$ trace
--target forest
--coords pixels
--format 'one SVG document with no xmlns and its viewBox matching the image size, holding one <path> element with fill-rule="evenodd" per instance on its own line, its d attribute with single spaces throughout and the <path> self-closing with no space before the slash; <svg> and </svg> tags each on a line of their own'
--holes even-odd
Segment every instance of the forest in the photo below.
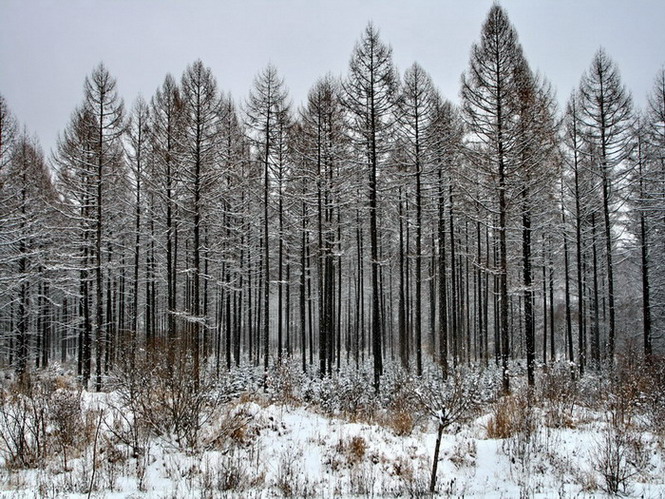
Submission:
<svg viewBox="0 0 665 499">
<path fill-rule="evenodd" d="M 634 397 L 648 396 L 664 415 L 663 362 L 665 313 L 665 69 L 658 73 L 643 110 L 636 107 L 610 54 L 599 48 L 564 107 L 546 78 L 532 70 L 506 11 L 496 4 L 490 10 L 461 77 L 458 104 L 441 95 L 425 69 L 415 62 L 400 75 L 392 60 L 392 50 L 371 22 L 359 36 L 345 76 L 321 76 L 300 106 L 292 103 L 284 77 L 271 63 L 258 72 L 246 96 L 236 101 L 219 88 L 214 74 L 200 59 L 190 64 L 179 78 L 167 74 L 152 96 L 125 106 L 109 68 L 100 62 L 84 79 L 82 100 L 60 132 L 55 149 L 47 155 L 0 95 L 0 370 L 4 375 L 0 426 L 15 424 L 19 401 L 58 400 L 41 385 L 59 380 L 82 408 L 106 393 L 126 412 L 122 422 L 87 421 L 97 453 L 99 427 L 123 426 L 131 459 L 141 460 L 139 420 L 148 420 L 146 434 L 172 436 L 180 447 L 196 448 L 214 410 L 250 388 L 257 393 L 286 393 L 303 403 L 330 403 L 352 415 L 362 412 L 366 399 L 386 410 L 402 395 L 438 421 L 433 475 L 424 488 L 434 493 L 442 432 L 479 406 L 493 407 L 495 431 L 500 410 L 516 413 L 535 405 L 529 393 L 548 387 L 579 387 L 590 381 L 622 388 L 631 380 Z M 22 460 L 40 433 L 23 429 L 20 446 L 7 435 L 0 440 L 6 467 L 35 467 L 51 438 L 61 439 L 53 446 L 77 455 L 66 426 L 47 438 L 47 423 L 31 459 Z M 616 474 L 605 485 L 613 493 L 635 476 Z M 91 468 L 78 492 L 95 488 L 95 456 Z M 173 409 L 161 419 L 147 417 L 157 407 Z M 365 455 L 352 438 L 348 456 Z M 306 489 L 280 491 L 287 495 L 308 495 Z M 49 425 L 66 424 L 59 412 Z M 231 426 L 240 424 L 237 414 L 226 419 Z M 244 440 L 229 429 L 226 438 Z"/>
</svg>

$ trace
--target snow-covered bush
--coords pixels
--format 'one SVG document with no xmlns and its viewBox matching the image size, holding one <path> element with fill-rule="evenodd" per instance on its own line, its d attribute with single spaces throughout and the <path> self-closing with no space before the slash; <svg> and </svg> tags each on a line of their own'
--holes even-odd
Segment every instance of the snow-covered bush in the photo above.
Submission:
<svg viewBox="0 0 665 499">
<path fill-rule="evenodd" d="M 49 451 L 47 438 L 48 420 L 48 400 L 49 396 L 40 385 L 31 384 L 24 386 L 16 384 L 0 392 L 0 449 L 3 454 L 6 468 L 29 468 L 39 466 L 47 456 Z"/>
<path fill-rule="evenodd" d="M 117 396 L 119 407 L 125 414 L 126 429 L 135 454 L 140 454 L 140 443 L 145 432 L 172 442 L 179 448 L 183 450 L 196 448 L 199 444 L 199 432 L 216 415 L 222 403 L 229 399 L 229 395 L 220 389 L 215 374 L 207 370 L 196 371 L 197 367 L 189 349 L 183 345 L 177 344 L 157 346 L 148 351 L 145 357 L 138 357 L 125 362 L 119 367 L 111 385 Z"/>
<path fill-rule="evenodd" d="M 649 456 L 641 434 L 633 429 L 626 426 L 620 415 L 613 411 L 609 412 L 609 420 L 596 443 L 592 459 L 594 468 L 601 476 L 603 480 L 603 490 L 611 494 L 616 494 L 620 492 L 629 492 L 630 482 L 637 475 L 648 472 L 650 467 Z"/>
<path fill-rule="evenodd" d="M 431 493 L 435 492 L 439 453 L 443 430 L 451 425 L 461 423 L 474 415 L 483 402 L 483 395 L 492 392 L 485 389 L 486 380 L 480 371 L 464 367 L 459 367 L 449 374 L 438 371 L 431 372 L 428 377 L 423 377 L 415 393 L 421 404 L 437 424 L 437 437 L 434 452 L 432 471 L 429 489 Z"/>
<path fill-rule="evenodd" d="M 572 365 L 567 362 L 557 362 L 547 368 L 538 379 L 536 394 L 537 401 L 541 403 L 545 412 L 545 424 L 552 428 L 574 427 L 573 412 L 578 400 L 578 389 L 577 382 L 573 375 L 576 374 Z"/>
<path fill-rule="evenodd" d="M 411 435 L 416 425 L 426 420 L 427 413 L 417 394 L 417 389 L 422 380 L 405 371 L 398 364 L 390 365 L 382 381 L 382 405 L 386 408 L 382 423 L 399 436 Z M 424 378 L 429 374 L 425 371 Z"/>
<path fill-rule="evenodd" d="M 71 454 L 77 452 L 90 441 L 89 429 L 84 420 L 81 402 L 81 393 L 60 377 L 54 377 L 52 372 L 46 371 L 39 377 L 26 376 L 19 382 L 14 382 L 0 389 L 0 450 L 4 458 L 4 465 L 8 468 L 31 468 L 44 466 L 51 456 L 62 455 L 64 470 L 68 467 L 67 461 Z"/>
<path fill-rule="evenodd" d="M 87 425 L 83 415 L 83 409 L 81 403 L 81 392 L 61 388 L 52 393 L 50 404 L 50 414 L 52 433 L 54 441 L 58 450 L 62 454 L 63 462 L 63 467 L 65 471 L 68 469 L 68 458 L 72 456 L 76 451 L 81 449 L 90 439 L 91 427 Z"/>
<path fill-rule="evenodd" d="M 327 413 L 338 415 L 343 414 L 353 420 L 366 421 L 371 420 L 376 412 L 380 407 L 380 402 L 373 388 L 373 378 L 369 370 L 362 369 L 356 370 L 352 368 L 348 368 L 326 377 L 319 381 L 316 396 L 321 408 Z"/>
<path fill-rule="evenodd" d="M 286 404 L 302 404 L 305 400 L 305 393 L 307 393 L 307 387 L 311 380 L 309 376 L 302 371 L 302 366 L 297 362 L 290 359 L 283 359 L 271 366 L 265 381 L 266 389 L 272 400 Z"/>
<path fill-rule="evenodd" d="M 495 439 L 506 439 L 521 433 L 532 433 L 534 423 L 533 413 L 533 408 L 529 399 L 526 395 L 522 394 L 506 395 L 499 399 L 492 409 L 492 415 L 487 425 L 487 437 Z"/>
</svg>

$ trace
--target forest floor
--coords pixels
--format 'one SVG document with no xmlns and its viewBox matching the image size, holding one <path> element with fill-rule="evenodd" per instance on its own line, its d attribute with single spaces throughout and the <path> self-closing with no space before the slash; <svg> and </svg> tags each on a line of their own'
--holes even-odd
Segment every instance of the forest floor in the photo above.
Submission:
<svg viewBox="0 0 665 499">
<path fill-rule="evenodd" d="M 164 497 L 428 497 L 438 421 L 435 412 L 425 410 L 422 387 L 437 377 L 394 376 L 392 393 L 377 402 L 367 376 L 340 373 L 325 380 L 305 377 L 293 366 L 280 369 L 269 388 L 256 388 L 249 369 L 224 384 L 225 397 L 187 398 L 192 385 L 156 395 L 151 401 L 139 389 L 133 393 L 126 382 L 100 393 L 77 389 L 72 379 L 52 371 L 23 390 L 5 385 L 0 403 L 1 440 L 0 495 L 4 497 Z M 573 382 L 564 367 L 539 374 L 537 390 L 526 391 L 517 375 L 512 396 L 496 396 L 496 376 L 466 371 L 465 384 L 475 375 L 476 399 L 473 409 L 444 428 L 440 448 L 435 496 L 459 497 L 602 497 L 611 494 L 633 497 L 665 498 L 665 429 L 662 384 L 655 388 L 654 380 L 634 379 L 610 382 L 602 376 L 589 376 Z M 409 392 L 421 395 L 410 399 Z"/>
</svg>

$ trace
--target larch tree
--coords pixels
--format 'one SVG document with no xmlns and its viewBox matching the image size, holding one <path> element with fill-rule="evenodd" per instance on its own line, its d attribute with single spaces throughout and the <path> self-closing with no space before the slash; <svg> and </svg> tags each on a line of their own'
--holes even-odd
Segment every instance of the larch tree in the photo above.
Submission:
<svg viewBox="0 0 665 499">
<path fill-rule="evenodd" d="M 415 181 L 415 256 L 415 304 L 414 321 L 416 364 L 416 371 L 419 376 L 423 373 L 422 355 L 423 346 L 422 341 L 423 322 L 422 301 L 423 273 L 423 226 L 424 178 L 432 161 L 427 148 L 427 139 L 431 132 L 431 128 L 434 115 L 433 111 L 435 104 L 435 92 L 433 83 L 430 77 L 419 64 L 415 63 L 405 71 L 401 91 L 399 122 L 400 130 L 404 141 L 406 157 L 408 164 L 408 174 L 412 175 Z"/>
<path fill-rule="evenodd" d="M 495 4 L 491 9 L 482 28 L 480 42 L 473 45 L 468 70 L 463 74 L 461 91 L 464 121 L 466 125 L 469 156 L 475 168 L 482 170 L 483 176 L 489 178 L 484 183 L 491 184 L 494 197 L 492 210 L 498 215 L 496 230 L 498 234 L 499 323 L 503 387 L 506 394 L 510 389 L 508 362 L 510 357 L 508 270 L 508 251 L 507 232 L 509 224 L 509 202 L 515 188 L 511 184 L 517 166 L 513 161 L 519 129 L 516 119 L 519 113 L 517 94 L 518 88 L 518 69 L 525 63 L 517 35 L 504 10 Z"/>
<path fill-rule="evenodd" d="M 653 252 L 651 247 L 652 231 L 652 206 L 650 193 L 647 185 L 649 181 L 647 174 L 648 170 L 648 150 L 645 132 L 647 128 L 644 119 L 641 117 L 636 120 L 634 135 L 635 147 L 630 159 L 632 164 L 631 184 L 631 205 L 633 209 L 631 214 L 636 222 L 636 230 L 633 230 L 639 250 L 639 264 L 641 276 L 643 344 L 643 352 L 646 359 L 650 359 L 653 353 L 652 338 L 652 308 L 651 303 L 652 289 L 652 262 Z"/>
<path fill-rule="evenodd" d="M 195 376 L 199 377 L 201 346 L 205 330 L 209 327 L 204 300 L 204 279 L 208 278 L 204 270 L 204 260 L 207 246 L 204 241 L 204 234 L 210 230 L 211 216 L 207 208 L 213 206 L 212 199 L 216 194 L 220 177 L 217 165 L 219 142 L 220 97 L 218 92 L 216 80 L 209 68 L 205 67 L 201 61 L 197 60 L 186 69 L 183 75 L 181 84 L 183 101 L 182 168 L 181 174 L 185 199 L 183 207 L 191 234 L 188 238 L 191 243 L 191 262 L 188 266 L 188 278 L 191 288 L 191 293 L 187 305 L 187 328 L 190 333 Z"/>
<path fill-rule="evenodd" d="M 365 29 L 353 52 L 349 66 L 349 74 L 343 84 L 345 105 L 350 115 L 353 128 L 353 138 L 363 164 L 359 165 L 367 175 L 367 187 L 370 245 L 371 279 L 371 334 L 375 391 L 379 390 L 381 376 L 383 372 L 383 332 L 381 310 L 381 288 L 379 282 L 380 267 L 378 221 L 378 183 L 381 177 L 381 168 L 392 145 L 391 135 L 396 121 L 398 94 L 398 79 L 392 60 L 392 49 L 381 41 L 378 30 L 370 23 Z"/>
<path fill-rule="evenodd" d="M 8 106 L 4 96 L 0 95 L 0 188 L 6 174 L 6 170 L 11 158 L 11 152 L 17 137 L 17 124 L 15 119 Z"/>
<path fill-rule="evenodd" d="M 48 294 L 47 267 L 51 265 L 49 254 L 51 246 L 51 207 L 55 199 L 55 194 L 46 162 L 38 143 L 23 131 L 16 139 L 9 162 L 5 165 L 3 182 L 0 188 L 0 229 L 3 251 L 0 255 L 0 268 L 1 274 L 0 301 L 3 310 L 15 311 L 10 321 L 15 325 L 10 332 L 11 352 L 16 373 L 21 379 L 29 371 L 29 359 L 34 355 L 37 367 L 45 367 L 48 363 L 48 350 L 51 315 L 43 304 L 51 300 Z M 30 352 L 31 343 L 35 344 L 35 350 Z M 3 322 L 8 318 L 3 314 Z"/>
<path fill-rule="evenodd" d="M 219 297 L 218 316 L 224 316 L 224 328 L 218 323 L 218 336 L 216 345 L 218 367 L 221 347 L 219 333 L 225 332 L 226 364 L 230 370 L 233 356 L 237 366 L 240 362 L 242 325 L 242 307 L 245 290 L 244 284 L 248 257 L 248 250 L 250 239 L 248 219 L 248 191 L 251 186 L 247 184 L 248 144 L 236 106 L 229 95 L 222 97 L 219 108 L 220 114 L 219 122 L 220 140 L 218 157 L 219 169 L 222 178 L 214 202 L 217 206 L 222 220 L 221 226 L 216 232 L 216 241 L 211 241 L 211 247 L 222 262 L 221 275 L 221 292 Z"/>
<path fill-rule="evenodd" d="M 271 264 L 270 226 L 271 202 L 275 169 L 280 163 L 280 135 L 283 131 L 280 122 L 288 112 L 289 107 L 288 98 L 288 93 L 283 80 L 279 75 L 275 66 L 269 64 L 256 77 L 246 105 L 247 125 L 251 132 L 252 143 L 255 155 L 262 166 L 263 187 L 262 215 L 262 242 L 263 258 L 261 263 L 263 272 L 261 277 L 262 281 L 263 346 L 264 368 L 266 372 L 269 366 L 270 332 L 270 298 Z"/>
<path fill-rule="evenodd" d="M 572 204 L 573 208 L 575 235 L 576 282 L 577 294 L 577 322 L 578 368 L 582 374 L 587 364 L 586 351 L 587 338 L 586 329 L 586 302 L 583 263 L 584 256 L 583 227 L 584 215 L 582 207 L 583 200 L 582 185 L 582 170 L 585 160 L 585 149 L 584 140 L 581 135 L 578 96 L 574 91 L 567 103 L 563 124 L 563 148 L 565 152 L 564 156 L 567 166 L 564 178 L 567 182 L 567 188 L 565 194 L 569 192 L 573 199 Z"/>
<path fill-rule="evenodd" d="M 309 92 L 306 105 L 301 112 L 301 137 L 298 148 L 303 166 L 301 173 L 304 191 L 299 193 L 302 202 L 309 206 L 303 206 L 302 238 L 307 239 L 306 213 L 313 212 L 316 226 L 316 241 L 318 267 L 319 367 L 321 376 L 332 373 L 336 332 L 336 317 L 340 312 L 340 304 L 336 302 L 335 290 L 343 284 L 337 278 L 338 263 L 335 253 L 340 243 L 338 239 L 340 229 L 338 213 L 343 180 L 342 161 L 346 156 L 347 140 L 340 84 L 330 76 L 326 76 L 315 84 Z M 307 271 L 303 266 L 301 273 Z"/>
<path fill-rule="evenodd" d="M 289 302 L 288 280 L 287 276 L 289 265 L 288 245 L 286 239 L 286 229 L 288 213 L 285 204 L 286 193 L 292 168 L 291 160 L 289 152 L 292 123 L 290 108 L 287 104 L 275 113 L 276 123 L 275 137 L 273 142 L 275 151 L 273 164 L 274 194 L 277 204 L 277 315 L 276 319 L 277 331 L 277 354 L 278 362 L 282 361 L 285 342 L 285 335 L 289 337 L 289 310 L 285 302 Z"/>
<path fill-rule="evenodd" d="M 310 338 L 308 342 L 308 334 L 307 307 L 311 307 L 311 297 L 307 294 L 309 276 L 308 257 L 310 249 L 310 226 L 313 201 L 312 182 L 314 175 L 312 171 L 312 152 L 311 134 L 305 131 L 305 110 L 301 110 L 301 117 L 294 122 L 291 135 L 291 153 L 294 163 L 293 176 L 289 186 L 293 194 L 298 200 L 299 209 L 298 216 L 299 239 L 298 244 L 299 248 L 298 305 L 298 317 L 296 322 L 298 326 L 302 372 L 306 373 L 309 365 L 313 365 L 313 332 L 309 330 Z M 327 360 L 320 355 L 319 360 L 320 365 Z M 308 344 L 310 349 L 309 362 L 308 364 L 307 348 Z M 318 137 L 318 131 L 314 135 Z M 320 336 L 319 342 L 323 341 Z"/>
<path fill-rule="evenodd" d="M 101 380 L 105 347 L 109 339 L 107 335 L 107 321 L 115 320 L 104 310 L 105 271 L 108 275 L 108 259 L 112 256 L 113 233 L 125 224 L 116 220 L 123 212 L 119 206 L 123 201 L 126 174 L 123 163 L 121 138 L 124 132 L 124 107 L 116 89 L 116 83 L 104 65 L 100 63 L 84 81 L 84 100 L 82 106 L 74 113 L 68 126 L 59 139 L 54 161 L 56 166 L 61 209 L 69 219 L 74 252 L 79 252 L 75 258 L 79 275 L 79 314 L 81 326 L 79 335 L 78 370 L 84 384 L 90 380 L 92 361 L 92 334 L 94 330 L 96 388 L 101 390 Z M 106 304 L 110 305 L 107 294 Z"/>
<path fill-rule="evenodd" d="M 156 334 L 158 317 L 156 300 L 158 279 L 157 268 L 164 268 L 166 285 L 166 332 L 171 345 L 177 338 L 178 286 L 177 246 L 180 214 L 179 208 L 181 195 L 181 160 L 183 148 L 184 105 L 180 89 L 172 76 L 168 74 L 150 101 L 150 125 L 149 145 L 151 153 L 150 161 L 145 172 L 146 182 L 146 220 L 149 241 L 146 250 L 145 328 L 146 338 L 149 342 Z M 157 265 L 160 253 L 157 248 L 164 248 L 165 266 Z"/>
<path fill-rule="evenodd" d="M 72 271 L 77 277 L 72 276 L 78 285 L 76 290 L 72 289 L 76 320 L 70 321 L 76 328 L 75 334 L 77 338 L 77 372 L 85 386 L 91 377 L 92 333 L 92 299 L 93 282 L 91 276 L 93 268 L 94 218 L 93 214 L 95 190 L 94 179 L 95 172 L 93 158 L 94 138 L 90 124 L 92 118 L 87 110 L 80 108 L 73 113 L 70 122 L 59 137 L 53 160 L 56 170 L 56 185 L 60 197 L 59 208 L 68 222 L 69 244 L 66 248 Z"/>
<path fill-rule="evenodd" d="M 134 218 L 134 234 L 132 251 L 133 255 L 132 268 L 132 282 L 130 294 L 131 299 L 130 318 L 130 329 L 132 350 L 136 347 L 136 342 L 139 329 L 139 323 L 140 283 L 139 279 L 142 266 L 141 255 L 141 247 L 145 245 L 143 240 L 144 212 L 144 205 L 146 168 L 151 153 L 149 144 L 150 130 L 150 111 L 146 101 L 139 97 L 133 107 L 129 120 L 127 138 L 127 149 L 130 171 L 133 182 L 132 189 L 134 196 L 133 210 Z M 130 355 L 134 356 L 133 350 Z"/>
<path fill-rule="evenodd" d="M 512 159 L 518 167 L 515 173 L 519 194 L 516 203 L 520 206 L 522 241 L 522 276 L 525 342 L 527 365 L 527 377 L 529 386 L 534 386 L 535 358 L 535 320 L 533 270 L 533 257 L 534 249 L 533 234 L 535 230 L 543 228 L 547 222 L 547 206 L 552 205 L 554 181 L 560 176 L 556 174 L 557 162 L 555 158 L 557 143 L 554 100 L 550 87 L 533 74 L 525 61 L 517 69 L 517 90 L 518 130 Z"/>
<path fill-rule="evenodd" d="M 616 211 L 619 200 L 618 185 L 625 174 L 623 164 L 632 149 L 631 132 L 633 122 L 631 97 L 621 81 L 617 66 L 602 48 L 595 55 L 589 68 L 583 76 L 579 85 L 579 108 L 582 132 L 592 151 L 595 171 L 600 180 L 600 197 L 602 201 L 602 217 L 607 285 L 608 328 L 607 333 L 607 357 L 611 362 L 614 358 L 616 337 L 616 314 L 613 252 L 615 239 Z"/>
<path fill-rule="evenodd" d="M 639 204 L 642 227 L 640 239 L 642 244 L 641 257 L 643 292 L 643 344 L 645 356 L 650 357 L 654 352 L 654 341 L 659 339 L 658 331 L 662 330 L 665 318 L 665 269 L 659 263 L 665 256 L 663 250 L 665 243 L 665 69 L 661 69 L 657 75 L 652 89 L 648 96 L 647 105 L 642 122 L 642 138 L 640 164 L 641 171 L 639 176 L 640 188 Z"/>
<path fill-rule="evenodd" d="M 449 320 L 452 313 L 448 298 L 448 293 L 449 284 L 447 258 L 446 218 L 450 211 L 450 205 L 446 211 L 449 199 L 450 188 L 454 177 L 454 170 L 462 158 L 463 125 L 459 110 L 450 102 L 435 94 L 432 110 L 432 125 L 427 138 L 428 149 L 431 151 L 435 177 L 432 181 L 436 200 L 435 215 L 435 237 L 437 245 L 437 285 L 438 335 L 439 341 L 438 356 L 445 380 L 449 370 L 449 337 L 450 333 Z"/>
<path fill-rule="evenodd" d="M 3 192 L 3 186 L 8 177 L 8 171 L 14 148 L 17 138 L 17 123 L 4 97 L 0 94 L 0 192 Z M 8 352 L 8 357 L 13 360 L 12 354 L 13 350 L 12 330 L 13 326 L 13 318 L 11 312 L 0 314 L 0 330 L 3 333 L 4 341 L 8 343 L 6 349 Z M 0 279 L 0 295 L 8 297 L 7 290 L 11 284 L 11 279 Z M 5 213 L 4 201 L 0 201 L 0 210 Z M 3 241 L 6 233 L 3 229 L 0 233 L 0 240 Z M 7 310 L 6 305 L 1 308 Z"/>
<path fill-rule="evenodd" d="M 95 321 L 96 371 L 95 386 L 97 390 L 101 390 L 102 374 L 102 357 L 104 346 L 107 341 L 107 332 L 104 313 L 104 262 L 105 242 L 103 237 L 109 212 L 106 205 L 111 204 L 105 195 L 107 190 L 114 186 L 113 179 L 117 172 L 121 151 L 121 139 L 125 129 L 124 116 L 124 105 L 118 94 L 115 80 L 104 65 L 100 63 L 84 81 L 84 98 L 83 107 L 90 121 L 88 125 L 91 129 L 92 139 L 92 159 L 95 169 L 92 181 L 94 185 L 93 209 L 91 215 L 94 228 L 92 251 L 92 257 L 94 264 L 95 286 Z"/>
</svg>

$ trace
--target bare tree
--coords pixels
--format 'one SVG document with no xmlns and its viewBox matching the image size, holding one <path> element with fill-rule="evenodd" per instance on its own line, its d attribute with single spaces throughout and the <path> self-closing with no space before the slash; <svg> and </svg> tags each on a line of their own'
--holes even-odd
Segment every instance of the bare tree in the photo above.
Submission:
<svg viewBox="0 0 665 499">
<path fill-rule="evenodd" d="M 164 248 L 166 282 L 166 332 L 171 341 L 176 339 L 176 316 L 178 309 L 178 277 L 177 248 L 179 221 L 180 216 L 178 208 L 181 196 L 181 159 L 183 148 L 184 105 L 180 90 L 174 78 L 169 74 L 151 99 L 150 108 L 150 146 L 151 156 L 145 172 L 146 180 L 147 225 L 149 243 L 146 253 L 146 302 L 145 321 L 146 339 L 150 341 L 155 335 L 157 327 L 157 275 L 159 248 Z"/>
<path fill-rule="evenodd" d="M 508 256 L 507 237 L 511 180 L 517 166 L 511 159 L 515 157 L 515 145 L 519 130 L 516 118 L 519 114 L 516 93 L 518 89 L 518 69 L 524 65 L 524 59 L 516 32 L 502 8 L 495 4 L 490 10 L 482 29 L 480 42 L 472 47 L 469 68 L 462 77 L 462 89 L 463 113 L 468 132 L 469 156 L 475 167 L 480 169 L 487 178 L 483 183 L 491 186 L 495 205 L 489 209 L 498 215 L 497 229 L 499 240 L 498 260 L 499 296 L 499 322 L 504 392 L 510 390 L 508 362 L 510 356 L 509 331 Z"/>
<path fill-rule="evenodd" d="M 91 118 L 89 112 L 79 107 L 73 114 L 70 122 L 58 140 L 57 150 L 54 156 L 54 163 L 56 167 L 56 185 L 61 199 L 58 205 L 68 222 L 69 244 L 62 253 L 69 256 L 72 272 L 77 273 L 78 290 L 72 293 L 76 296 L 77 304 L 76 319 L 78 341 L 77 358 L 77 371 L 84 385 L 88 383 L 91 374 L 92 334 L 92 302 L 91 297 L 93 285 L 91 278 L 92 267 L 94 219 L 93 215 L 95 188 L 93 154 L 94 138 L 90 124 Z"/>
<path fill-rule="evenodd" d="M 607 355 L 610 360 L 614 360 L 616 331 L 613 253 L 613 231 L 615 224 L 615 214 L 619 199 L 617 185 L 621 180 L 623 162 L 631 151 L 632 103 L 630 95 L 621 82 L 620 75 L 617 67 L 604 50 L 600 49 L 595 55 L 590 67 L 582 77 L 579 87 L 579 108 L 582 131 L 594 154 L 594 166 L 601 183 L 602 215 L 603 219 L 607 281 L 608 332 Z"/>
<path fill-rule="evenodd" d="M 391 146 L 391 131 L 395 123 L 397 95 L 397 77 L 392 61 L 392 50 L 380 40 L 378 30 L 369 23 L 355 47 L 350 61 L 348 78 L 343 84 L 345 105 L 350 113 L 354 130 L 354 139 L 364 163 L 361 168 L 366 169 L 368 177 L 368 199 L 370 234 L 371 282 L 371 313 L 372 353 L 374 361 L 374 389 L 378 392 L 383 371 L 383 335 L 381 308 L 381 289 L 379 283 L 380 264 L 378 226 L 378 172 Z"/>
<path fill-rule="evenodd" d="M 315 214 L 317 230 L 316 246 L 318 253 L 319 358 L 320 372 L 322 376 L 332 372 L 334 359 L 337 331 L 336 311 L 340 311 L 340 303 L 335 308 L 336 290 L 343 285 L 337 278 L 338 263 L 335 257 L 335 251 L 339 244 L 339 219 L 336 215 L 339 205 L 343 182 L 342 161 L 346 154 L 347 140 L 339 83 L 328 75 L 316 83 L 309 92 L 306 106 L 301 113 L 301 139 L 298 149 L 302 156 L 303 168 L 301 172 L 304 192 L 299 192 L 302 202 L 312 206 L 304 206 L 306 212 L 313 208 Z"/>
<path fill-rule="evenodd" d="M 263 286 L 263 342 L 264 368 L 267 372 L 269 364 L 270 332 L 270 281 L 271 277 L 270 256 L 270 226 L 269 208 L 274 170 L 280 163 L 280 135 L 284 130 L 280 126 L 280 122 L 289 111 L 288 93 L 283 80 L 279 77 L 277 69 L 270 64 L 256 76 L 246 106 L 247 124 L 252 132 L 254 150 L 263 167 L 263 232 L 262 241 L 263 249 L 262 274 Z"/>
<path fill-rule="evenodd" d="M 447 265 L 446 249 L 448 244 L 446 238 L 446 206 L 449 200 L 450 187 L 453 181 L 454 168 L 461 159 L 462 147 L 463 127 L 459 110 L 447 101 L 436 95 L 433 107 L 432 127 L 428 136 L 428 148 L 431 152 L 433 164 L 437 176 L 433 181 L 436 200 L 436 239 L 438 247 L 437 269 L 438 279 L 438 316 L 439 360 L 445 378 L 448 371 L 448 338 L 450 331 L 448 324 L 453 312 L 449 311 Z M 448 206 L 448 215 L 452 207 Z"/>
<path fill-rule="evenodd" d="M 3 179 L 6 174 L 5 170 L 11 158 L 11 152 L 17 137 L 17 126 L 16 121 L 9 108 L 4 97 L 0 94 L 0 189 L 2 186 Z"/>
<path fill-rule="evenodd" d="M 134 208 L 133 275 L 131 294 L 131 308 L 130 312 L 132 343 L 132 348 L 136 348 L 136 340 L 139 328 L 139 274 L 141 266 L 141 255 L 143 212 L 145 184 L 145 176 L 146 164 L 149 160 L 150 152 L 149 148 L 150 120 L 150 114 L 148 104 L 139 96 L 134 106 L 130 117 L 128 129 L 128 152 L 130 164 L 130 169 L 133 179 L 133 192 L 135 197 Z M 134 356 L 134 351 L 129 353 Z"/>
<path fill-rule="evenodd" d="M 643 250 L 643 278 L 647 289 L 644 302 L 644 352 L 647 357 L 653 353 L 655 340 L 662 340 L 662 336 L 656 333 L 662 329 L 665 318 L 665 268 L 657 263 L 665 256 L 662 249 L 665 245 L 665 72 L 663 68 L 657 75 L 652 90 L 649 95 L 644 124 L 646 128 L 643 146 L 644 150 L 643 176 L 641 175 L 644 190 L 642 199 L 646 226 L 642 244 L 646 246 Z"/>
<path fill-rule="evenodd" d="M 36 359 L 36 366 L 40 367 L 39 358 L 43 355 L 43 366 L 47 365 L 49 334 L 51 315 L 43 305 L 48 293 L 47 269 L 52 242 L 49 227 L 51 223 L 50 207 L 56 198 L 47 165 L 38 143 L 24 132 L 17 137 L 10 160 L 2 173 L 4 180 L 0 187 L 0 230 L 3 250 L 0 254 L 0 301 L 3 310 L 15 311 L 14 327 L 10 334 L 13 346 L 11 354 L 17 375 L 21 378 L 29 371 L 29 360 L 33 354 Z M 30 353 L 30 343 L 34 336 L 35 351 Z M 9 318 L 2 313 L 3 322 Z"/>
<path fill-rule="evenodd" d="M 209 324 L 205 313 L 206 307 L 203 298 L 203 279 L 207 277 L 203 265 L 206 248 L 203 237 L 211 220 L 206 216 L 207 208 L 218 187 L 220 176 L 216 166 L 219 144 L 219 111 L 220 101 L 216 80 L 209 69 L 198 59 L 186 69 L 182 77 L 183 119 L 183 129 L 182 142 L 184 167 L 182 173 L 184 193 L 186 198 L 183 207 L 191 232 L 191 271 L 188 276 L 191 284 L 191 293 L 187 305 L 188 315 L 188 331 L 191 337 L 195 376 L 199 374 L 202 335 Z"/>
<path fill-rule="evenodd" d="M 481 378 L 478 373 L 459 367 L 448 376 L 440 378 L 436 376 L 430 379 L 426 379 L 424 384 L 418 387 L 415 394 L 422 405 L 437 424 L 437 437 L 435 445 L 430 482 L 430 493 L 435 493 L 440 447 L 443 431 L 451 425 L 462 422 L 471 416 L 477 408 L 481 401 Z"/>
<path fill-rule="evenodd" d="M 415 63 L 405 73 L 402 87 L 400 105 L 400 128 L 405 141 L 407 158 L 410 168 L 409 173 L 415 177 L 415 208 L 416 212 L 415 229 L 415 312 L 414 321 L 415 335 L 416 369 L 418 376 L 423 373 L 422 358 L 422 296 L 423 230 L 423 179 L 431 162 L 431 157 L 427 148 L 427 138 L 432 133 L 431 129 L 434 116 L 433 110 L 435 105 L 436 99 L 434 87 L 430 77 L 419 64 Z"/>
<path fill-rule="evenodd" d="M 101 390 L 102 362 L 103 348 L 107 341 L 104 313 L 104 291 L 103 252 L 105 251 L 103 237 L 107 213 L 105 206 L 110 201 L 105 199 L 105 191 L 112 186 L 111 179 L 116 175 L 120 158 L 120 141 L 125 128 L 123 103 L 117 92 L 116 81 L 101 62 L 84 81 L 84 109 L 90 119 L 89 125 L 93 137 L 92 160 L 95 166 L 93 182 L 95 186 L 92 217 L 94 226 L 94 243 L 92 247 L 93 253 L 95 281 L 95 328 L 96 350 L 96 376 L 95 385 L 97 390 Z"/>
<path fill-rule="evenodd" d="M 545 226 L 548 221 L 546 206 L 551 205 L 555 183 L 559 176 L 556 172 L 558 165 L 556 157 L 557 147 L 554 100 L 551 90 L 548 85 L 538 79 L 524 62 L 517 70 L 517 106 L 519 114 L 518 131 L 515 142 L 514 160 L 518 167 L 515 173 L 518 186 L 521 217 L 522 247 L 522 276 L 525 338 L 528 385 L 534 386 L 535 356 L 535 321 L 532 261 L 533 248 L 532 235 L 535 229 Z M 568 337 L 568 345 L 572 350 L 572 340 Z"/>
</svg>

